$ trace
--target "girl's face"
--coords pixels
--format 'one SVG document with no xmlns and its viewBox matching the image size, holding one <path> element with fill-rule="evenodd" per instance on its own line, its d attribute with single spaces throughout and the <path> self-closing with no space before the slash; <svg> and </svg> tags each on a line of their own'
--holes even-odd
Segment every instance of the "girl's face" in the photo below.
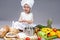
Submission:
<svg viewBox="0 0 60 40">
<path fill-rule="evenodd" d="M 23 9 L 26 13 L 30 13 L 30 9 L 32 9 L 28 6 L 30 5 L 25 4 L 23 8 Z"/>
</svg>

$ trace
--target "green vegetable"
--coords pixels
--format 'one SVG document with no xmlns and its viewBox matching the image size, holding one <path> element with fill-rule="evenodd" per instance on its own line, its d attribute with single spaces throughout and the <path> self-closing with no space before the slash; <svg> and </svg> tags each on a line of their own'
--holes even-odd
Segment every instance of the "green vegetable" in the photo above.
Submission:
<svg viewBox="0 0 60 40">
<path fill-rule="evenodd" d="M 60 31 L 60 29 L 56 29 L 59 31 Z"/>
<path fill-rule="evenodd" d="M 56 39 L 58 37 L 56 35 L 48 37 L 47 37 L 46 33 L 45 33 L 41 31 L 39 31 L 38 33 L 38 37 L 39 36 L 45 39 L 46 40 Z"/>
<path fill-rule="evenodd" d="M 43 38 L 47 38 L 47 37 L 46 33 L 45 33 L 41 31 L 39 31 L 38 33 L 38 37 L 39 36 Z"/>
<path fill-rule="evenodd" d="M 45 38 L 45 40 L 51 40 L 51 38 Z"/>
<path fill-rule="evenodd" d="M 55 35 L 48 38 L 55 39 L 58 37 Z"/>
<path fill-rule="evenodd" d="M 55 36 L 52 36 L 44 39 L 47 40 L 56 39 L 57 38 L 56 34 Z"/>
<path fill-rule="evenodd" d="M 52 24 L 52 19 L 48 19 L 47 22 L 47 27 L 52 28 L 51 26 Z"/>
<path fill-rule="evenodd" d="M 43 28 L 47 28 L 47 26 L 39 25 L 35 26 L 41 29 Z"/>
</svg>

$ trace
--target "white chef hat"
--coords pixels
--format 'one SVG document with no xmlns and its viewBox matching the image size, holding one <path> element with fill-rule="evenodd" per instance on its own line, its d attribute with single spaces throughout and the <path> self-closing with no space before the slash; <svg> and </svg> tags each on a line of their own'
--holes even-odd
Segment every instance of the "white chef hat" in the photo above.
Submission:
<svg viewBox="0 0 60 40">
<path fill-rule="evenodd" d="M 30 7 L 31 9 L 34 3 L 34 0 L 22 0 L 21 3 L 22 8 L 25 4 L 28 4 Z"/>
</svg>

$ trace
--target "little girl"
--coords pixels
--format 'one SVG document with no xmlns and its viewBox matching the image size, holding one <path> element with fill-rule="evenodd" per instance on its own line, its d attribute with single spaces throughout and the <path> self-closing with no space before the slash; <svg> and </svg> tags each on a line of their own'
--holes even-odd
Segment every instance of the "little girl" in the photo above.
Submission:
<svg viewBox="0 0 60 40">
<path fill-rule="evenodd" d="M 34 0 L 22 0 L 21 3 L 22 9 L 23 7 L 23 12 L 21 12 L 20 17 L 17 23 L 16 21 L 14 24 L 14 28 L 19 29 L 21 31 L 22 31 L 26 28 L 24 27 L 27 27 L 27 25 L 29 25 L 33 27 L 36 25 L 33 25 L 33 14 L 31 13 L 31 9 L 34 3 Z M 23 32 L 21 32 L 17 34 L 18 38 L 24 38 L 28 35 Z"/>
<path fill-rule="evenodd" d="M 31 13 L 31 9 L 34 3 L 34 0 L 22 0 L 21 3 L 22 9 L 23 7 L 23 13 L 22 11 L 19 19 L 17 23 L 16 21 L 14 24 L 14 28 L 21 30 L 25 30 L 24 29 L 28 24 L 32 25 L 33 23 L 33 14 Z"/>
</svg>

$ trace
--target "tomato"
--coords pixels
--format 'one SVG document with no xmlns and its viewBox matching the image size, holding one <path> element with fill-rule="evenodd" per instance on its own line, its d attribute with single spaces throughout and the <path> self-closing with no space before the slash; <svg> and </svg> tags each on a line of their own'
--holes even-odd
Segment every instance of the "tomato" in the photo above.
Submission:
<svg viewBox="0 0 60 40">
<path fill-rule="evenodd" d="M 38 37 L 38 40 L 41 40 L 41 37 Z"/>
<path fill-rule="evenodd" d="M 58 30 L 55 28 L 53 28 L 53 31 L 56 32 Z"/>
<path fill-rule="evenodd" d="M 27 36 L 25 40 L 30 40 L 29 36 L 28 38 Z"/>
</svg>

